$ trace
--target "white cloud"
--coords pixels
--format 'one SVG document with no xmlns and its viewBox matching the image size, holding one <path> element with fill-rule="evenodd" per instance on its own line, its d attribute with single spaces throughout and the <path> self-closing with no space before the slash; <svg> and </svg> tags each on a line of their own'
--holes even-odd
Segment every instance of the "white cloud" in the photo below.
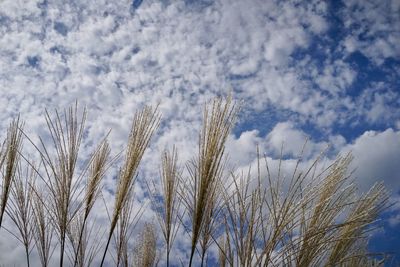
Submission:
<svg viewBox="0 0 400 267">
<path fill-rule="evenodd" d="M 336 60 L 330 63 L 326 63 L 324 68 L 321 74 L 316 77 L 316 83 L 318 83 L 321 89 L 326 91 L 334 95 L 340 93 L 344 93 L 347 88 L 352 84 L 356 77 L 357 73 L 350 65 L 351 64 L 346 63 L 341 60 Z"/>
<path fill-rule="evenodd" d="M 398 194 L 400 190 L 400 164 L 400 132 L 392 129 L 388 129 L 382 132 L 370 131 L 366 132 L 359 137 L 351 144 L 343 148 L 343 153 L 350 150 L 355 157 L 351 167 L 356 168 L 355 176 L 360 187 L 364 192 L 376 182 L 384 181 L 386 187 L 390 190 L 392 194 Z"/>
<path fill-rule="evenodd" d="M 268 142 L 267 146 L 270 151 L 274 153 L 275 156 L 279 156 L 282 148 L 282 153 L 284 157 L 296 158 L 300 156 L 304 146 L 303 156 L 306 160 L 307 159 L 314 157 L 325 150 L 328 146 L 328 144 L 324 142 L 315 142 L 312 140 L 306 140 L 310 138 L 306 133 L 300 130 L 295 128 L 293 124 L 289 122 L 282 122 L 275 125 L 275 126 L 266 138 Z"/>
<path fill-rule="evenodd" d="M 396 108 L 400 103 L 397 92 L 391 88 L 387 88 L 383 82 L 379 83 L 374 83 L 371 88 L 366 88 L 362 93 L 357 100 L 358 103 L 357 107 L 357 111 L 364 116 L 367 121 L 374 123 L 381 123 L 387 121 L 391 121 L 395 127 L 395 119 L 399 117 L 400 113 L 400 109 Z"/>
<path fill-rule="evenodd" d="M 327 30 L 327 24 L 323 16 L 327 6 L 319 2 L 294 7 L 292 3 L 278 4 L 256 0 L 249 2 L 236 1 L 232 2 L 219 1 L 202 9 L 191 9 L 183 2 L 176 2 L 166 5 L 156 1 L 146 1 L 132 15 L 126 7 L 127 1 L 110 6 L 104 3 L 94 5 L 90 1 L 86 3 L 47 3 L 41 7 L 42 17 L 31 10 L 31 16 L 40 27 L 40 34 L 34 33 L 30 26 L 25 24 L 25 16 L 18 17 L 15 22 L 20 28 L 16 31 L 9 29 L 1 40 L 3 44 L 2 62 L 6 62 L 1 80 L 9 87 L 18 88 L 22 94 L 25 87 L 44 87 L 50 104 L 50 98 L 59 106 L 58 99 L 63 94 L 64 105 L 76 98 L 89 103 L 94 95 L 110 95 L 104 91 L 134 93 L 144 101 L 152 101 L 154 92 L 160 92 L 165 95 L 180 88 L 185 92 L 194 92 L 190 99 L 202 98 L 196 103 L 202 103 L 208 97 L 200 97 L 198 93 L 210 96 L 221 90 L 230 90 L 233 86 L 243 93 L 237 96 L 254 102 L 254 107 L 261 109 L 269 100 L 272 104 L 306 115 L 322 112 L 317 102 L 310 100 L 308 105 L 299 105 L 312 93 L 307 87 L 311 86 L 300 80 L 295 69 L 287 69 L 288 64 L 293 64 L 292 55 L 298 48 L 307 48 L 313 35 Z M 37 57 L 37 69 L 28 66 L 27 57 Z M 22 69 L 28 85 L 12 79 L 20 74 Z M 111 103 L 116 104 L 121 97 L 115 96 Z M 19 56 L 17 62 L 12 58 L 14 53 Z M 281 70 L 274 70 L 274 66 L 280 66 Z M 230 80 L 237 75 L 239 80 Z M 185 101 L 189 93 L 184 95 Z M 3 10 L 8 8 L 5 3 Z"/>
<path fill-rule="evenodd" d="M 397 120 L 395 124 L 397 130 L 400 130 L 400 120 Z"/>
<path fill-rule="evenodd" d="M 264 138 L 260 137 L 257 130 L 248 131 L 242 132 L 238 138 L 235 138 L 233 135 L 229 136 L 227 143 L 227 153 L 229 156 L 230 162 L 238 167 L 246 166 L 252 162 L 256 158 L 257 150 L 256 151 L 257 146 L 262 147 L 264 146 L 265 142 Z"/>
</svg>

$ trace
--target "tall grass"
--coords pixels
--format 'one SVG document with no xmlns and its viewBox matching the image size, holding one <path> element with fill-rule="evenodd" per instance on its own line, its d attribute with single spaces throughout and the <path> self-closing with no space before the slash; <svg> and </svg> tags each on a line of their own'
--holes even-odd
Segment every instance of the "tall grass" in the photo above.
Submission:
<svg viewBox="0 0 400 267">
<path fill-rule="evenodd" d="M 79 210 L 78 208 L 73 205 L 77 198 L 79 193 L 79 186 L 82 176 L 77 176 L 75 171 L 86 118 L 86 110 L 84 110 L 80 121 L 78 117 L 77 102 L 74 107 L 70 107 L 67 111 L 64 111 L 63 120 L 57 110 L 53 119 L 46 110 L 46 120 L 50 137 L 51 135 L 52 146 L 48 145 L 41 137 L 41 148 L 38 148 L 44 168 L 44 174 L 40 176 L 46 185 L 49 196 L 46 208 L 55 227 L 60 246 L 60 267 L 64 265 L 64 255 L 66 243 L 66 236 L 69 225 Z"/>
<path fill-rule="evenodd" d="M 166 251 L 166 266 L 169 267 L 170 257 L 170 253 L 177 234 L 179 229 L 179 213 L 182 202 L 182 198 L 180 198 L 178 192 L 181 182 L 181 172 L 178 168 L 178 154 L 174 146 L 172 152 L 165 151 L 162 155 L 161 164 L 161 192 L 157 193 L 149 188 L 152 203 L 156 211 L 157 217 L 165 243 Z M 157 200 L 158 198 L 162 199 L 161 203 Z"/>
<path fill-rule="evenodd" d="M 52 248 L 52 240 L 54 232 L 54 228 L 51 221 L 51 217 L 49 216 L 44 204 L 47 200 L 38 188 L 34 188 L 35 193 L 31 199 L 33 208 L 34 218 L 32 225 L 37 252 L 42 266 L 45 267 L 49 266 L 50 259 L 54 251 L 55 247 Z"/>
<path fill-rule="evenodd" d="M 169 266 L 178 264 L 207 266 L 216 262 L 221 266 L 374 266 L 384 264 L 385 257 L 379 259 L 368 253 L 366 245 L 378 217 L 387 206 L 388 196 L 383 184 L 377 184 L 364 194 L 358 193 L 349 169 L 352 155 L 340 155 L 329 165 L 322 168 L 323 153 L 307 167 L 303 167 L 302 151 L 291 174 L 285 173 L 282 156 L 274 169 L 269 159 L 258 155 L 255 166 L 241 172 L 228 168 L 228 156 L 225 151 L 225 144 L 234 125 L 239 108 L 230 96 L 224 99 L 219 97 L 204 107 L 202 127 L 199 136 L 197 153 L 186 165 L 186 169 L 180 167 L 177 150 L 163 152 L 161 157 L 160 176 L 147 184 L 152 205 L 148 207 L 136 202 L 135 193 L 139 164 L 160 122 L 160 115 L 157 108 L 146 107 L 135 114 L 120 168 L 115 181 L 113 209 L 109 214 L 109 225 L 101 236 L 102 230 L 96 226 L 95 206 L 103 196 L 103 179 L 109 176 L 110 165 L 117 162 L 110 158 L 111 150 L 106 136 L 85 162 L 78 162 L 79 153 L 85 130 L 86 109 L 79 113 L 77 103 L 62 113 L 55 111 L 53 115 L 45 111 L 50 143 L 43 137 L 39 138 L 40 144 L 35 144 L 24 132 L 19 119 L 12 121 L 0 151 L 1 186 L 0 225 L 4 219 L 9 220 L 6 227 L 1 227 L 21 242 L 24 248 L 27 266 L 32 265 L 31 256 L 35 252 L 42 266 L 49 266 L 55 250 L 59 250 L 59 265 L 84 266 L 156 266 L 159 262 Z M 37 149 L 39 164 L 33 163 L 22 148 L 23 135 Z M 146 208 L 152 207 L 158 223 L 139 223 Z M 182 258 L 177 258 L 173 251 L 181 252 Z M 162 238 L 156 240 L 159 231 Z M 182 245 L 186 238 L 187 248 Z"/>
<path fill-rule="evenodd" d="M 225 142 L 234 124 L 236 118 L 237 108 L 229 95 L 225 102 L 220 98 L 215 99 L 210 106 L 205 106 L 203 114 L 203 127 L 200 134 L 197 157 L 187 165 L 190 176 L 181 193 L 184 202 L 188 210 L 191 222 L 191 246 L 190 251 L 189 266 L 191 266 L 198 242 L 201 238 L 201 261 L 203 266 L 206 251 L 211 240 L 211 235 L 213 231 L 214 221 L 219 208 L 217 205 L 219 201 L 220 187 L 223 182 L 225 167 Z"/>
<path fill-rule="evenodd" d="M 1 186 L 0 207 L 0 229 L 2 224 L 4 215 L 6 210 L 7 203 L 11 189 L 13 181 L 17 168 L 20 157 L 19 155 L 22 144 L 22 133 L 20 129 L 22 126 L 20 122 L 18 118 L 12 121 L 7 131 L 6 139 L 2 145 L 0 151 L 0 166 L 2 182 Z"/>
<path fill-rule="evenodd" d="M 30 254 L 34 233 L 34 229 L 31 222 L 34 218 L 34 212 L 32 202 L 31 200 L 34 193 L 31 185 L 37 177 L 36 173 L 32 169 L 28 167 L 23 170 L 20 163 L 18 164 L 16 173 L 16 177 L 15 177 L 11 187 L 11 196 L 9 205 L 7 206 L 6 213 L 18 229 L 18 235 L 12 232 L 9 232 L 13 235 L 23 244 L 28 267 L 30 266 L 29 254 Z"/>
<path fill-rule="evenodd" d="M 129 203 L 129 199 L 134 189 L 136 178 L 136 172 L 142 157 L 147 147 L 154 132 L 158 127 L 160 121 L 160 117 L 157 110 L 150 107 L 145 107 L 143 110 L 135 114 L 126 150 L 125 161 L 120 171 L 118 179 L 114 206 L 108 238 L 100 266 L 103 266 L 109 245 L 116 226 L 125 207 Z"/>
<path fill-rule="evenodd" d="M 86 229 L 87 222 L 90 213 L 97 199 L 101 193 L 101 182 L 104 176 L 106 171 L 109 158 L 110 150 L 109 143 L 105 140 L 101 142 L 93 155 L 91 161 L 89 168 L 89 174 L 88 181 L 86 185 L 84 203 L 84 214 L 78 217 L 76 226 L 71 233 L 72 240 L 76 240 L 76 247 L 74 247 L 74 266 L 78 265 L 82 266 L 85 261 L 85 255 L 86 251 L 85 247 L 82 247 L 82 242 L 88 242 L 84 236 Z M 77 232 L 78 236 L 75 236 Z"/>
<path fill-rule="evenodd" d="M 134 248 L 133 255 L 133 259 L 132 266 L 150 267 L 155 266 L 157 253 L 156 250 L 156 235 L 154 225 L 150 223 L 146 223 L 140 237 L 137 240 L 136 246 Z"/>
</svg>

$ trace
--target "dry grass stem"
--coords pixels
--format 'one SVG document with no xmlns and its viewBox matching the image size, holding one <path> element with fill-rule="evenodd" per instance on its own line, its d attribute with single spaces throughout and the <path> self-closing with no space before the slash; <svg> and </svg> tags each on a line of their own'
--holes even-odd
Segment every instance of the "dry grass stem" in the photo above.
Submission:
<svg viewBox="0 0 400 267">
<path fill-rule="evenodd" d="M 217 242 L 219 250 L 219 254 L 218 263 L 220 267 L 233 266 L 233 262 L 234 262 L 232 250 L 229 237 L 229 234 L 226 234 L 225 236 L 221 238 L 219 242 Z"/>
<path fill-rule="evenodd" d="M 246 175 L 233 176 L 234 193 L 230 195 L 225 192 L 224 197 L 226 210 L 225 215 L 225 228 L 228 233 L 224 248 L 227 244 L 234 247 L 235 255 L 231 255 L 230 265 L 241 266 L 252 266 L 256 253 L 256 245 L 257 237 L 261 235 L 262 219 L 260 210 L 262 207 L 261 195 L 262 187 L 260 183 L 254 191 L 250 189 L 251 178 L 249 169 L 249 173 Z M 233 240 L 227 243 L 231 239 Z"/>
<path fill-rule="evenodd" d="M 10 202 L 6 210 L 7 214 L 17 227 L 19 234 L 18 240 L 24 245 L 27 264 L 28 267 L 30 266 L 30 262 L 29 257 L 31 250 L 31 246 L 34 234 L 33 229 L 32 222 L 34 218 L 32 203 L 33 194 L 34 194 L 32 186 L 33 183 L 36 179 L 37 175 L 35 171 L 28 164 L 24 171 L 23 168 L 19 163 L 18 165 L 16 175 L 11 188 L 11 193 Z"/>
<path fill-rule="evenodd" d="M 109 143 L 105 140 L 100 143 L 92 157 L 90 161 L 88 183 L 86 184 L 84 211 L 83 219 L 81 221 L 78 239 L 77 240 L 77 244 L 75 248 L 75 258 L 73 266 L 82 266 L 82 259 L 80 263 L 78 261 L 78 257 L 82 258 L 81 245 L 81 241 L 83 241 L 83 237 L 84 233 L 89 233 L 85 229 L 90 212 L 92 209 L 95 202 L 101 193 L 101 182 L 105 174 L 107 167 L 109 159 L 110 151 Z"/>
<path fill-rule="evenodd" d="M 46 267 L 49 266 L 49 263 L 52 253 L 51 245 L 53 236 L 54 229 L 50 219 L 47 215 L 47 213 L 45 205 L 46 199 L 44 199 L 42 194 L 37 188 L 32 190 L 35 192 L 32 196 L 32 202 L 34 218 L 33 229 L 35 243 L 38 253 L 39 257 L 42 267 Z"/>
<path fill-rule="evenodd" d="M 101 242 L 100 241 L 103 236 L 100 227 L 95 228 L 95 222 L 89 222 L 83 223 L 84 219 L 84 214 L 77 216 L 75 216 L 74 220 L 70 224 L 67 233 L 67 235 L 71 243 L 71 247 L 69 257 L 71 264 L 81 267 L 87 266 L 91 266 L 96 256 L 100 250 L 101 246 Z"/>
<path fill-rule="evenodd" d="M 213 219 L 217 208 L 215 204 L 220 201 L 217 198 L 218 191 L 223 182 L 221 180 L 224 175 L 225 167 L 225 160 L 224 155 L 226 139 L 234 125 L 238 108 L 232 101 L 232 99 L 229 95 L 224 101 L 220 98 L 215 99 L 212 104 L 204 108 L 203 123 L 203 127 L 200 136 L 198 157 L 188 165 L 188 170 L 190 174 L 190 182 L 184 185 L 182 196 L 184 202 L 189 212 L 191 220 L 192 239 L 189 266 L 191 266 L 198 241 L 201 237 L 202 233 L 209 234 L 210 229 L 204 229 Z M 203 249 L 206 249 L 207 240 L 203 240 Z M 204 258 L 205 250 L 202 253 L 202 261 Z"/>
<path fill-rule="evenodd" d="M 66 235 L 69 224 L 79 210 L 78 207 L 72 207 L 72 203 L 76 201 L 78 187 L 80 182 L 79 178 L 74 180 L 79 148 L 82 140 L 85 120 L 86 120 L 86 109 L 84 109 L 80 122 L 78 119 L 77 102 L 74 107 L 70 107 L 65 113 L 62 119 L 57 111 L 55 111 L 56 116 L 53 120 L 46 110 L 46 120 L 55 154 L 51 153 L 50 148 L 41 138 L 41 149 L 38 148 L 43 164 L 45 175 L 41 176 L 48 188 L 50 195 L 47 205 L 53 221 L 60 243 L 60 266 L 63 266 L 64 253 L 66 242 Z"/>
<path fill-rule="evenodd" d="M 178 161 L 178 154 L 174 146 L 172 152 L 165 151 L 162 155 L 161 162 L 162 162 L 160 175 L 161 177 L 161 193 L 152 193 L 149 187 L 149 189 L 152 203 L 157 215 L 157 217 L 165 243 L 166 249 L 166 263 L 167 267 L 170 265 L 170 253 L 180 225 L 179 214 L 179 209 L 180 211 L 182 201 L 178 194 L 178 190 L 180 186 L 180 179 L 181 173 L 178 169 L 177 163 Z"/>
<path fill-rule="evenodd" d="M 116 249 L 116 260 L 115 265 L 128 267 L 130 262 L 129 255 L 130 257 L 129 248 L 129 241 L 132 235 L 133 230 L 139 221 L 144 211 L 144 207 L 143 203 L 139 210 L 134 210 L 134 195 L 131 191 L 129 197 L 128 195 L 128 200 L 121 213 L 120 218 L 117 224 L 116 231 L 115 239 Z"/>
<path fill-rule="evenodd" d="M 7 130 L 7 136 L 5 141 L 1 148 L 0 153 L 0 169 L 2 178 L 0 202 L 0 229 L 2 224 L 3 219 L 12 184 L 17 168 L 20 158 L 19 154 L 22 146 L 22 125 L 18 118 L 11 122 L 9 127 Z"/>
<path fill-rule="evenodd" d="M 157 110 L 150 107 L 145 107 L 142 111 L 135 113 L 126 151 L 125 161 L 119 173 L 115 198 L 113 213 L 111 217 L 111 224 L 107 242 L 101 264 L 103 266 L 109 244 L 116 226 L 124 207 L 128 201 L 130 193 L 133 189 L 135 182 L 137 169 L 144 153 L 149 144 L 150 140 L 160 121 L 160 117 Z"/>
</svg>

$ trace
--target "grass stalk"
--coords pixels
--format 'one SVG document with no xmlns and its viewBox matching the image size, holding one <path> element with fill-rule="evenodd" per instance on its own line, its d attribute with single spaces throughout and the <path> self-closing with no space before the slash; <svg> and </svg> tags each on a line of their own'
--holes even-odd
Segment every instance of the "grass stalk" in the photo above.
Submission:
<svg viewBox="0 0 400 267">
<path fill-rule="evenodd" d="M 74 107 L 70 107 L 64 114 L 63 120 L 57 111 L 55 111 L 56 116 L 53 120 L 46 110 L 46 121 L 53 145 L 55 155 L 53 155 L 44 141 L 40 137 L 42 149 L 39 150 L 47 178 L 46 184 L 50 193 L 49 206 L 49 210 L 56 226 L 58 236 L 60 245 L 60 258 L 59 265 L 62 267 L 64 262 L 64 254 L 66 242 L 66 235 L 69 224 L 73 219 L 79 209 L 71 207 L 71 204 L 76 197 L 79 183 L 79 178 L 74 181 L 76 167 L 79 149 L 82 140 L 85 121 L 86 119 L 86 109 L 84 109 L 80 122 L 78 119 L 77 102 Z"/>
<path fill-rule="evenodd" d="M 1 148 L 0 153 L 0 168 L 2 176 L 2 181 L 0 201 L 0 229 L 2 224 L 4 215 L 6 210 L 7 203 L 12 185 L 20 158 L 19 154 L 22 146 L 22 125 L 19 118 L 12 120 L 7 130 L 7 134 L 6 139 Z"/>
<path fill-rule="evenodd" d="M 27 266 L 30 266 L 29 254 L 30 254 L 32 239 L 33 241 L 33 230 L 32 221 L 34 220 L 33 215 L 32 198 L 34 193 L 33 190 L 32 185 L 35 180 L 37 176 L 35 171 L 27 164 L 25 171 L 20 163 L 18 164 L 16 172 L 16 176 L 13 182 L 11 189 L 11 194 L 9 206 L 7 207 L 6 212 L 9 217 L 13 222 L 17 228 L 20 237 L 16 238 L 23 244 L 25 250 L 25 254 L 27 262 Z"/>
<path fill-rule="evenodd" d="M 104 177 L 107 166 L 109 156 L 110 152 L 110 148 L 108 143 L 105 139 L 97 148 L 92 158 L 89 169 L 89 173 L 88 184 L 86 185 L 85 200 L 84 212 L 83 219 L 79 232 L 78 244 L 76 248 L 76 252 L 74 258 L 74 262 L 73 266 L 77 266 L 79 252 L 81 248 L 81 240 L 82 240 L 88 218 L 91 210 L 96 200 L 99 196 L 101 192 L 101 181 Z"/>
<path fill-rule="evenodd" d="M 45 200 L 42 193 L 36 188 L 33 188 L 34 194 L 32 195 L 34 220 L 33 229 L 35 243 L 38 253 L 39 257 L 42 267 L 48 267 L 49 263 L 52 253 L 51 249 L 51 245 L 54 229 L 45 207 L 46 198 Z"/>
<path fill-rule="evenodd" d="M 155 266 L 157 253 L 156 252 L 156 238 L 155 229 L 154 225 L 150 223 L 146 223 L 142 232 L 142 234 L 139 238 L 135 248 L 134 249 L 134 254 L 132 266 L 143 267 L 150 267 Z"/>
<path fill-rule="evenodd" d="M 178 230 L 180 225 L 179 215 L 179 211 L 181 207 L 182 201 L 178 194 L 178 190 L 180 186 L 181 173 L 178 169 L 178 154 L 174 146 L 172 152 L 164 151 L 161 158 L 161 169 L 160 173 L 161 181 L 161 192 L 152 192 L 148 184 L 148 187 L 152 204 L 155 209 L 157 215 L 157 219 L 165 242 L 166 252 L 166 266 L 169 267 L 170 263 L 170 253 Z"/>
<path fill-rule="evenodd" d="M 186 192 L 182 192 L 184 202 L 189 212 L 191 219 L 192 235 L 190 253 L 189 266 L 193 265 L 193 259 L 197 244 L 204 229 L 207 221 L 207 216 L 213 215 L 216 201 L 213 201 L 219 186 L 223 183 L 222 178 L 224 170 L 224 160 L 225 142 L 234 124 L 238 110 L 236 106 L 232 101 L 231 96 L 228 96 L 224 101 L 220 98 L 215 99 L 212 104 L 204 108 L 203 119 L 203 127 L 200 136 L 198 157 L 188 165 L 188 170 L 190 174 L 191 182 L 184 187 Z"/>
<path fill-rule="evenodd" d="M 103 266 L 109 245 L 114 231 L 122 211 L 128 200 L 130 192 L 133 191 L 134 183 L 135 185 L 136 174 L 139 164 L 144 153 L 149 144 L 151 138 L 160 121 L 160 117 L 157 110 L 150 107 L 146 107 L 141 111 L 136 113 L 134 117 L 128 142 L 128 145 L 126 149 L 125 162 L 119 174 L 113 212 L 111 219 L 111 224 L 106 245 L 101 262 L 100 266 Z"/>
</svg>

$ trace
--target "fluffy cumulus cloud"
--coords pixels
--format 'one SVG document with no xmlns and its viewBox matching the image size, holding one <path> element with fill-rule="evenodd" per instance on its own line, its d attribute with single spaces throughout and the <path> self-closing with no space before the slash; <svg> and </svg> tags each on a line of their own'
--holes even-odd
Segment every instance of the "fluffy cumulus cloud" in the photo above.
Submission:
<svg viewBox="0 0 400 267">
<path fill-rule="evenodd" d="M 25 131 L 35 142 L 37 134 L 46 136 L 44 110 L 64 109 L 78 100 L 81 107 L 86 106 L 89 112 L 81 159 L 87 158 L 98 141 L 112 129 L 109 138 L 115 154 L 124 147 L 134 112 L 145 105 L 157 106 L 163 117 L 160 127 L 143 159 L 140 175 L 153 178 L 158 176 L 160 152 L 176 143 L 182 165 L 197 152 L 197 141 L 202 115 L 202 106 L 215 96 L 232 92 L 234 98 L 243 102 L 235 133 L 228 137 L 227 149 L 233 166 L 244 169 L 256 160 L 256 145 L 274 162 L 279 158 L 283 142 L 282 154 L 288 166 L 293 165 L 308 137 L 308 143 L 303 155 L 306 162 L 311 161 L 330 144 L 332 154 L 353 150 L 360 187 L 364 190 L 376 181 L 383 180 L 395 196 L 400 190 L 399 178 L 400 146 L 400 85 L 398 81 L 400 74 L 400 9 L 399 1 L 336 1 L 210 0 L 80 1 L 4 0 L 0 2 L 0 134 L 3 138 L 10 119 L 20 114 L 25 122 Z M 14 250 L 1 234 L 0 239 L 1 251 L 12 251 L 13 255 L 4 252 L 0 258 L 5 264 L 13 264 L 22 251 Z M 112 203 L 113 171 L 106 179 L 107 196 Z M 146 187 L 142 184 L 138 188 L 138 198 L 146 195 Z M 181 237 L 181 245 L 188 241 Z M 105 210 L 99 207 L 99 214 Z"/>
<path fill-rule="evenodd" d="M 398 194 L 400 189 L 400 168 L 399 164 L 400 160 L 400 132 L 390 128 L 381 132 L 371 131 L 367 131 L 359 137 L 352 143 L 343 148 L 343 151 L 351 151 L 354 156 L 353 166 L 359 183 L 364 191 L 373 185 L 373 183 L 383 180 L 387 188 L 391 190 L 393 194 Z"/>
</svg>

